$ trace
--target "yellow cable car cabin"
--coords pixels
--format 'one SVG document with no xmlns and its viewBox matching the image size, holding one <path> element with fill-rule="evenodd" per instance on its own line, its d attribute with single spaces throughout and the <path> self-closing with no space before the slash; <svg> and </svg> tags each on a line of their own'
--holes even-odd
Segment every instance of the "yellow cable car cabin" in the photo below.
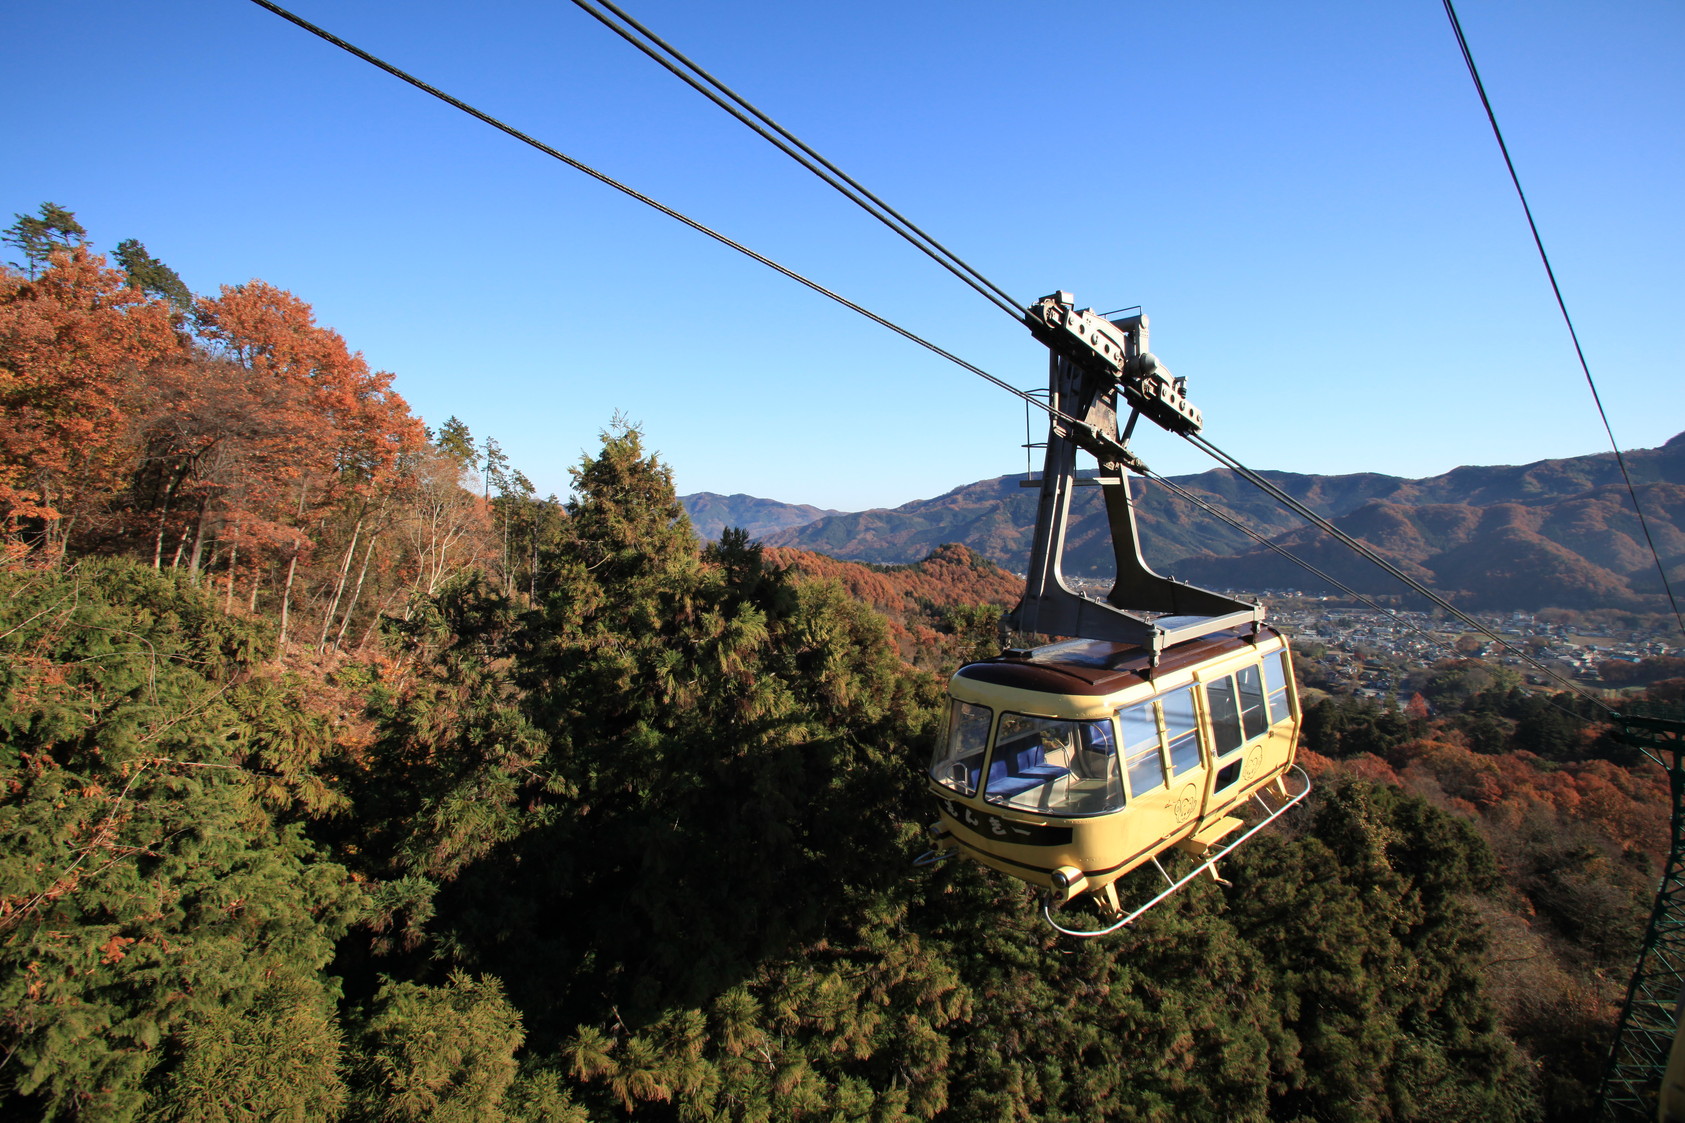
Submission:
<svg viewBox="0 0 1685 1123">
<path fill-rule="evenodd" d="M 1206 870 L 1216 877 L 1214 862 L 1309 793 L 1309 780 L 1290 798 L 1283 777 L 1294 764 L 1299 713 L 1288 651 L 1280 633 L 1263 624 L 1263 606 L 1155 573 L 1141 556 L 1128 471 L 1147 472 L 1126 444 L 1140 417 L 1179 435 L 1198 433 L 1203 417 L 1183 396 L 1184 384 L 1148 352 L 1148 319 L 1140 312 L 1109 318 L 1076 307 L 1071 293 L 1057 292 L 1027 308 L 1024 323 L 1051 350 L 1046 406 L 1050 415 L 1042 478 L 1022 481 L 1040 489 L 1023 598 L 1002 623 L 1020 634 L 1076 638 L 965 665 L 950 679 L 950 708 L 927 778 L 941 806 L 933 850 L 915 859 L 921 866 L 958 853 L 1049 891 L 1043 913 L 1055 929 L 1073 936 L 1099 936 L 1127 924 Z M 1063 575 L 1063 557 L 1073 494 L 1082 485 L 1100 487 L 1111 538 L 1115 583 L 1104 599 L 1082 594 Z M 1126 916 L 1113 883 L 1157 857 L 1172 846 L 1192 851 L 1203 863 Z M 1064 927 L 1051 910 L 1088 894 L 1112 924 L 1098 931 Z M 1257 804 L 1262 820 L 1249 827 L 1236 814 L 1247 801 Z M 1078 476 L 1078 451 L 1095 457 L 1097 474 Z"/>
<path fill-rule="evenodd" d="M 1008 654 L 962 667 L 950 681 L 950 710 L 928 774 L 941 808 L 936 852 L 957 850 L 996 870 L 1048 889 L 1055 908 L 1085 893 L 1095 895 L 1109 918 L 1123 915 L 1113 882 L 1174 846 L 1201 856 L 1245 824 L 1231 813 L 1270 785 L 1285 800 L 1284 775 L 1293 764 L 1300 718 L 1289 653 L 1280 633 L 1263 626 L 1247 634 L 1227 630 L 1164 649 L 1154 668 L 1149 652 L 1136 645 L 1081 639 Z"/>
</svg>

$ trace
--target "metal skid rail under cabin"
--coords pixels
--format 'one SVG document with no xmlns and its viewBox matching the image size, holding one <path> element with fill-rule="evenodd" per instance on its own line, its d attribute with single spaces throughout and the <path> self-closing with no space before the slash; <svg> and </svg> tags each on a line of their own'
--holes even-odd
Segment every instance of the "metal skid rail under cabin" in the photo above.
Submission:
<svg viewBox="0 0 1685 1123">
<path fill-rule="evenodd" d="M 1289 654 L 1280 634 L 1264 625 L 1262 606 L 1157 574 L 1141 556 L 1128 470 L 1146 470 L 1127 445 L 1139 417 L 1182 436 L 1199 432 L 1203 417 L 1184 396 L 1184 386 L 1148 352 L 1148 320 L 1142 313 L 1111 320 L 1075 306 L 1071 294 L 1059 291 L 1029 306 L 1023 321 L 1050 350 L 1049 427 L 1035 528 L 1024 595 L 1005 623 L 1020 632 L 1079 638 L 964 666 L 951 679 L 948 718 L 927 777 L 942 810 L 922 865 L 958 854 L 1047 890 L 1046 916 L 1054 928 L 1075 936 L 1099 935 L 1128 923 L 1207 869 L 1216 877 L 1214 862 L 1306 795 L 1309 783 L 1291 798 L 1282 779 L 1295 761 L 1299 714 Z M 1095 459 L 1114 553 L 1116 581 L 1104 600 L 1085 596 L 1067 583 L 1061 567 L 1080 450 Z M 1203 857 L 1202 865 L 1126 916 L 1113 883 L 1157 857 L 1174 846 Z M 1092 896 L 1112 925 L 1098 932 L 1064 928 L 1051 912 L 1081 896 Z M 1249 801 L 1261 808 L 1263 820 L 1227 842 L 1247 825 L 1236 813 Z"/>
</svg>

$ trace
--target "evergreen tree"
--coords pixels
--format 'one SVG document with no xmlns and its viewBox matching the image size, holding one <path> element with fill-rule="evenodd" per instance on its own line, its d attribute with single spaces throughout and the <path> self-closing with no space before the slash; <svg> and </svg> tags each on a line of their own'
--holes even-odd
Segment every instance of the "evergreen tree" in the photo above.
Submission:
<svg viewBox="0 0 1685 1123">
<path fill-rule="evenodd" d="M 461 471 L 471 471 L 477 461 L 477 455 L 469 427 L 453 415 L 446 420 L 433 440 L 434 446 L 458 466 Z"/>
<path fill-rule="evenodd" d="M 1304 746 L 1324 756 L 1343 758 L 1365 753 L 1383 756 L 1412 736 L 1409 720 L 1394 706 L 1383 706 L 1364 698 L 1327 696 L 1307 708 L 1301 733 Z"/>
<path fill-rule="evenodd" d="M 300 1122 L 337 1118 L 345 1104 L 347 1087 L 341 1076 L 344 1053 L 333 988 L 303 974 L 275 974 L 258 985 L 248 1003 L 201 1004 L 185 1018 L 176 1036 L 181 1058 L 162 1086 L 149 1097 L 147 1114 L 194 1123 L 230 1123 L 234 1121 L 293 1120 Z"/>
<path fill-rule="evenodd" d="M 361 1033 L 361 1112 L 366 1118 L 424 1123 L 498 1123 L 507 1118 L 501 1105 L 518 1072 L 514 1054 L 523 1040 L 520 1017 L 505 999 L 502 986 L 495 980 L 453 973 L 441 987 L 389 981 L 376 997 Z"/>
<path fill-rule="evenodd" d="M 87 232 L 76 219 L 74 213 L 56 203 L 43 202 L 37 216 L 15 214 L 16 222 L 5 230 L 2 241 L 18 248 L 24 256 L 24 262 L 11 262 L 15 268 L 24 269 L 32 280 L 39 270 L 48 263 L 52 254 L 86 243 Z"/>
<path fill-rule="evenodd" d="M 1254 840 L 1229 866 L 1237 891 L 1229 895 L 1238 932 L 1265 956 L 1277 983 L 1277 1003 L 1297 1044 L 1293 1064 L 1273 1098 L 1276 1117 L 1340 1120 L 1406 1119 L 1519 1120 L 1535 1117 L 1533 1083 L 1513 1047 L 1501 1034 L 1480 985 L 1484 941 L 1466 895 L 1496 889 L 1498 872 L 1489 849 L 1469 823 L 1378 785 L 1349 781 L 1319 799 L 1309 838 Z"/>
<path fill-rule="evenodd" d="M 335 985 L 322 973 L 338 935 L 362 905 L 345 872 L 305 837 L 285 777 L 305 787 L 315 747 L 266 722 L 255 661 L 269 653 L 258 629 L 222 616 L 197 590 L 134 563 L 83 563 L 69 574 L 0 572 L 0 1010 L 0 1049 L 10 1060 L 0 1075 L 0 1099 L 13 1111 L 112 1120 L 196 1112 L 206 1099 L 253 1104 L 255 1114 L 274 1118 L 336 1103 L 338 1031 L 331 1021 Z M 247 1062 L 268 1055 L 264 1076 Z"/>
<path fill-rule="evenodd" d="M 143 244 L 134 239 L 127 239 L 117 245 L 114 255 L 118 264 L 124 271 L 131 285 L 150 295 L 165 299 L 179 312 L 186 313 L 192 309 L 192 295 L 175 271 L 149 253 Z"/>
<path fill-rule="evenodd" d="M 509 458 L 502 450 L 500 444 L 493 438 L 488 436 L 484 441 L 482 463 L 483 499 L 489 503 L 494 486 L 501 496 L 510 488 L 509 467 Z"/>
</svg>

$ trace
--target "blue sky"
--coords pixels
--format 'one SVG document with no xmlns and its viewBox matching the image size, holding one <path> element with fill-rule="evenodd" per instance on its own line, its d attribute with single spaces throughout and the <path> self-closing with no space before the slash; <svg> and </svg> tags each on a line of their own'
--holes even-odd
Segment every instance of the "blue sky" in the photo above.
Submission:
<svg viewBox="0 0 1685 1123">
<path fill-rule="evenodd" d="M 1427 476 L 1464 463 L 1518 463 L 1607 447 L 1501 161 L 1439 3 L 939 3 L 626 0 L 626 8 L 1026 302 L 1060 288 L 1103 310 L 1138 304 L 1152 317 L 1154 353 L 1188 383 L 1213 442 L 1257 468 Z M 259 276 L 306 299 L 435 426 L 452 413 L 500 443 L 544 491 L 556 491 L 617 410 L 640 422 L 685 491 L 739 492 L 848 510 L 893 505 L 1024 467 L 1024 407 L 1006 394 L 240 0 L 9 4 L 0 56 L 9 79 L 0 216 L 53 200 L 74 210 L 102 249 L 136 236 L 201 293 Z M 1045 355 L 1024 329 L 566 2 L 536 0 L 294 0 L 298 14 L 744 242 L 1026 389 L 1045 383 Z M 1652 447 L 1683 429 L 1685 181 L 1685 6 L 1673 2 L 1464 1 L 1458 8 L 1623 447 Z M 1152 432 L 1136 442 L 1146 461 L 1167 474 L 1210 466 L 1176 439 Z"/>
</svg>

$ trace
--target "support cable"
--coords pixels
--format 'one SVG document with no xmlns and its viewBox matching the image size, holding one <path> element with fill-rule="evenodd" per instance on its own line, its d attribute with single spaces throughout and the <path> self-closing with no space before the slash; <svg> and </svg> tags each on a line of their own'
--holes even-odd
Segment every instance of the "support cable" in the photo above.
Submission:
<svg viewBox="0 0 1685 1123">
<path fill-rule="evenodd" d="M 1187 433 L 1184 438 L 1324 532 L 1376 565 L 1417 593 L 1555 682 L 1562 684 L 1610 714 L 1614 712 L 1599 696 L 1582 686 L 1562 678 L 1552 669 L 1502 638 L 1498 634 L 1404 571 L 1365 543 L 1337 527 L 1331 521 L 1199 435 Z"/>
<path fill-rule="evenodd" d="M 1320 579 L 1380 614 L 1387 616 L 1393 615 L 1368 597 L 1240 521 L 1230 513 L 1200 499 L 1197 495 L 1155 472 L 1147 471 L 1144 476 L 1155 481 L 1180 499 L 1216 518 L 1309 572 Z M 1437 646 L 1442 646 L 1442 642 L 1424 629 L 1408 621 L 1403 621 L 1406 627 Z"/>
<path fill-rule="evenodd" d="M 1399 620 L 1397 616 L 1377 604 L 1371 599 L 1266 536 L 1247 526 L 1232 514 L 1202 500 L 1197 495 L 1155 472 L 1149 471 L 1142 474 L 1154 480 L 1181 499 L 1220 520 L 1382 615 L 1404 625 L 1434 647 L 1447 650 L 1444 640 L 1408 620 Z M 1561 705 L 1549 697 L 1545 703 L 1580 721 L 1588 720 L 1581 714 Z M 1570 690 L 1577 690 L 1574 685 L 1553 675 L 1559 685 L 1566 684 Z M 1611 712 L 1605 704 L 1604 711 Z"/>
<path fill-rule="evenodd" d="M 268 0 L 252 0 L 253 3 L 451 106 L 744 255 L 947 360 L 1053 416 L 1058 414 L 1051 406 L 931 342 L 723 234 L 458 99 L 355 46 Z"/>
<path fill-rule="evenodd" d="M 1018 321 L 1024 320 L 1022 304 L 841 169 L 611 1 L 598 1 L 633 30 L 617 23 L 587 0 L 573 0 L 573 3 L 816 175 Z"/>
<path fill-rule="evenodd" d="M 1685 616 L 1675 596 L 1640 503 L 1623 455 L 1617 442 L 1577 334 L 1508 149 L 1451 0 L 1442 0 L 1468 71 L 1476 88 L 1521 204 L 1535 245 L 1571 340 L 1598 414 L 1604 428 L 1645 539 L 1656 565 L 1664 591 L 1681 630 L 1685 634 Z"/>
<path fill-rule="evenodd" d="M 355 46 L 269 0 L 251 0 L 256 5 L 492 127 L 703 234 L 947 360 L 1057 419 L 1078 426 L 1082 422 L 910 331 L 723 234 L 458 99 Z M 1449 613 L 1554 680 L 1562 682 L 1554 672 L 1518 649 L 1348 534 L 1200 436 L 1184 434 L 1189 441 L 1345 545 L 1364 556 Z M 1603 701 L 1575 683 L 1569 688 L 1606 710 Z"/>
</svg>

